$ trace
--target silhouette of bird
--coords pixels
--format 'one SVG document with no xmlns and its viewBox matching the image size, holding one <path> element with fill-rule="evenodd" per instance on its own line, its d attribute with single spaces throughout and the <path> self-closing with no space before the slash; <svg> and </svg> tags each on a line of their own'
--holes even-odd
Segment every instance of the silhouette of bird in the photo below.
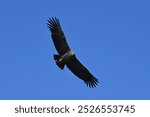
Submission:
<svg viewBox="0 0 150 117">
<path fill-rule="evenodd" d="M 63 70 L 65 65 L 67 66 L 70 71 L 80 79 L 83 80 L 88 87 L 92 88 L 96 87 L 99 81 L 98 80 L 98 79 L 93 76 L 86 67 L 84 67 L 76 57 L 75 53 L 71 50 L 66 40 L 66 38 L 61 27 L 60 23 L 58 18 L 54 17 L 50 18 L 48 20 L 47 26 L 51 32 L 51 36 L 56 49 L 58 53 L 58 55 L 55 55 L 54 53 L 54 59 L 58 67 Z"/>
</svg>

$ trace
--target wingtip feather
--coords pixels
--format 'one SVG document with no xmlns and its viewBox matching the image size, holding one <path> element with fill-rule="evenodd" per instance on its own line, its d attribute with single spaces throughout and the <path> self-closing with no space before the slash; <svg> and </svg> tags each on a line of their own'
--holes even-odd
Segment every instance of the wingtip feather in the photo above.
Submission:
<svg viewBox="0 0 150 117">
<path fill-rule="evenodd" d="M 47 27 L 51 30 L 49 31 L 53 31 L 57 28 L 61 28 L 60 25 L 59 19 L 56 17 L 51 17 L 53 18 L 49 18 L 47 21 Z"/>
<path fill-rule="evenodd" d="M 98 79 L 97 79 L 94 77 L 92 77 L 91 80 L 87 81 L 83 81 L 86 83 L 87 87 L 91 88 L 95 88 L 98 84 L 99 83 Z"/>
</svg>

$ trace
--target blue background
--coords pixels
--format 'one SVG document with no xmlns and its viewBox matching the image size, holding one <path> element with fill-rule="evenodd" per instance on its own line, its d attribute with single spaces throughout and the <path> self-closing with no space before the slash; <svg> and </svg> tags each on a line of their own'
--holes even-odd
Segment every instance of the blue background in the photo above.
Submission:
<svg viewBox="0 0 150 117">
<path fill-rule="evenodd" d="M 0 99 L 150 99 L 150 31 L 150 0 L 71 0 L 11 0 L 1 0 L 0 3 Z M 92 73 L 100 82 L 97 88 L 93 89 L 87 88 L 83 81 L 80 80 L 75 76 L 66 68 L 63 71 L 57 67 L 52 55 L 57 53 L 52 42 L 48 28 L 46 27 L 47 19 L 53 16 L 58 17 L 68 42 L 73 51 L 76 53 L 79 59 Z"/>
</svg>

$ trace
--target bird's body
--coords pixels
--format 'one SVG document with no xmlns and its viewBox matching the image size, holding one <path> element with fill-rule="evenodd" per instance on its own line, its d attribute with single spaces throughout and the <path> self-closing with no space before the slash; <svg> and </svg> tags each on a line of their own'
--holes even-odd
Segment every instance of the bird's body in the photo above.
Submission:
<svg viewBox="0 0 150 117">
<path fill-rule="evenodd" d="M 59 62 L 64 61 L 62 62 L 67 62 L 70 57 L 74 55 L 75 55 L 73 51 L 69 51 L 64 54 L 65 55 L 60 56 L 60 57 L 57 61 Z"/>
<path fill-rule="evenodd" d="M 63 70 L 65 65 L 69 68 L 72 73 L 76 75 L 76 76 L 84 81 L 87 85 L 88 86 L 93 88 L 94 86 L 95 88 L 98 82 L 98 79 L 97 79 L 84 67 L 76 57 L 75 53 L 71 50 L 67 42 L 64 34 L 60 25 L 60 23 L 58 19 L 56 18 L 51 18 L 50 20 L 49 18 L 47 25 L 48 23 L 48 28 L 50 29 L 53 42 L 57 51 L 60 54 L 58 55 L 54 55 L 54 59 L 56 62 L 57 66 Z"/>
</svg>

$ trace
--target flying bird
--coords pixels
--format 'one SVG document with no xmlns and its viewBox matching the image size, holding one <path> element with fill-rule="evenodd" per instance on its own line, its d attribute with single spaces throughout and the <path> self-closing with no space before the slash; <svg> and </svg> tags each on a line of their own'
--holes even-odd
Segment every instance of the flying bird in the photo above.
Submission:
<svg viewBox="0 0 150 117">
<path fill-rule="evenodd" d="M 93 76 L 86 67 L 85 68 L 77 58 L 75 54 L 70 48 L 66 40 L 66 38 L 62 29 L 58 18 L 54 17 L 51 18 L 49 18 L 48 21 L 47 26 L 51 32 L 51 36 L 55 47 L 58 53 L 58 55 L 54 54 L 54 59 L 58 67 L 63 70 L 65 65 L 66 65 L 71 72 L 79 78 L 84 81 L 87 86 L 91 88 L 92 88 L 96 87 L 99 81 L 98 80 L 98 79 Z"/>
</svg>

